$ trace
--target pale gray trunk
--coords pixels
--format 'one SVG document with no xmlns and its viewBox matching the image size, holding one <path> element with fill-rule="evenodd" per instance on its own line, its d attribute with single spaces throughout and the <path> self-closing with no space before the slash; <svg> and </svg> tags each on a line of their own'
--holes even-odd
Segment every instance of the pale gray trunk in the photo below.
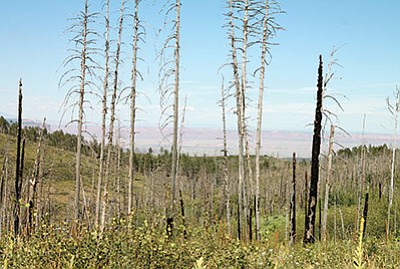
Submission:
<svg viewBox="0 0 400 269">
<path fill-rule="evenodd" d="M 30 206 L 29 211 L 30 216 L 29 217 L 29 221 L 31 221 L 31 223 L 29 223 L 29 229 L 33 229 L 34 223 L 32 223 L 34 216 L 34 215 L 38 215 L 38 211 L 39 209 L 37 205 L 38 198 L 37 187 L 41 179 L 39 176 L 41 168 L 42 153 L 42 149 L 43 131 L 45 128 L 45 124 L 46 118 L 44 118 L 42 125 L 42 129 L 39 130 L 39 139 L 36 152 L 35 162 L 30 181 L 30 186 L 31 190 L 30 193 L 29 202 Z M 37 221 L 34 226 L 38 225 Z"/>
<path fill-rule="evenodd" d="M 121 0 L 121 5 L 119 23 L 118 38 L 116 54 L 116 64 L 114 73 L 113 96 L 112 94 L 110 120 L 108 140 L 108 144 L 107 161 L 106 166 L 105 179 L 103 191 L 103 199 L 101 217 L 101 222 L 100 229 L 103 233 L 105 225 L 107 212 L 108 187 L 108 183 L 110 174 L 111 162 L 111 158 L 113 146 L 113 137 L 115 118 L 116 103 L 118 84 L 118 73 L 119 69 L 120 57 L 122 35 L 124 12 L 125 0 Z"/>
<path fill-rule="evenodd" d="M 292 164 L 292 174 L 293 172 L 292 179 L 292 192 L 290 204 L 290 242 L 293 246 L 296 242 L 296 236 L 297 238 L 296 230 L 296 155 L 297 154 L 293 153 Z"/>
<path fill-rule="evenodd" d="M 322 241 L 326 241 L 327 239 L 327 221 L 328 211 L 329 195 L 330 187 L 332 176 L 332 160 L 333 150 L 334 136 L 335 126 L 331 125 L 329 142 L 328 157 L 327 178 L 326 176 L 325 190 L 324 207 L 322 225 L 321 235 L 322 237 Z"/>
<path fill-rule="evenodd" d="M 222 112 L 223 134 L 223 171 L 224 183 L 225 205 L 226 212 L 227 232 L 229 236 L 231 234 L 230 213 L 230 199 L 229 182 L 228 165 L 227 144 L 226 123 L 225 101 L 226 96 L 225 95 L 224 82 L 222 82 L 221 89 L 221 104 Z"/>
<path fill-rule="evenodd" d="M 261 135 L 262 125 L 263 103 L 264 90 L 265 70 L 267 48 L 268 26 L 268 18 L 269 2 L 270 1 L 266 0 L 265 7 L 265 12 L 263 20 L 263 34 L 261 56 L 260 78 L 259 87 L 258 108 L 257 127 L 256 150 L 256 164 L 255 171 L 256 175 L 255 182 L 255 211 L 256 239 L 261 241 L 260 226 L 260 213 L 259 209 L 260 189 L 260 175 L 261 177 L 260 168 L 260 157 L 262 134 Z"/>
<path fill-rule="evenodd" d="M 118 219 L 120 219 L 121 209 L 121 199 L 120 195 L 121 195 L 120 176 L 121 156 L 121 150 L 122 150 L 121 146 L 120 127 L 120 122 L 118 122 L 118 126 L 117 143 L 117 150 L 116 163 L 116 167 L 117 187 L 117 215 Z"/>
<path fill-rule="evenodd" d="M 180 57 L 180 0 L 176 0 L 175 9 L 176 9 L 175 30 L 175 70 L 174 89 L 173 120 L 173 133 L 172 156 L 171 179 L 171 207 L 172 221 L 175 214 L 176 194 L 177 167 L 178 153 L 178 130 L 179 108 L 179 79 Z"/>
<path fill-rule="evenodd" d="M 9 148 L 9 143 L 8 141 L 6 148 L 3 164 L 1 177 L 0 192 L 0 236 L 4 235 L 3 234 L 3 228 L 6 224 L 6 220 L 7 196 L 6 197 L 7 192 L 6 190 L 8 182 L 8 171 L 7 166 L 8 168 L 9 152 L 8 154 Z"/>
<path fill-rule="evenodd" d="M 390 184 L 389 197 L 388 211 L 387 226 L 387 235 L 391 234 L 390 233 L 390 222 L 391 210 L 393 199 L 394 186 L 395 166 L 396 153 L 397 143 L 397 138 L 396 140 L 397 132 L 397 125 L 398 123 L 397 112 L 395 112 L 394 117 L 394 132 L 393 139 L 394 143 L 392 151 L 392 155 L 391 172 Z"/>
<path fill-rule="evenodd" d="M 242 98 L 240 107 L 241 111 L 241 125 L 243 138 L 244 148 L 244 152 L 247 162 L 247 167 L 244 172 L 243 188 L 243 203 L 245 219 L 248 220 L 249 215 L 248 214 L 249 209 L 248 206 L 248 196 L 247 191 L 248 189 L 246 185 L 248 181 L 250 190 L 249 193 L 251 193 L 252 182 L 251 173 L 251 167 L 249 155 L 248 137 L 247 132 L 245 111 L 246 109 L 246 100 L 245 96 L 247 88 L 247 59 L 248 37 L 248 23 L 249 17 L 248 13 L 249 5 L 249 0 L 245 0 L 244 3 L 243 31 L 242 56 L 241 68 L 242 68 L 241 86 Z M 245 227 L 245 231 L 247 231 L 247 220 L 244 225 Z"/>
<path fill-rule="evenodd" d="M 83 106 L 84 102 L 85 87 L 86 81 L 86 67 L 87 47 L 88 25 L 88 1 L 86 0 L 85 3 L 83 19 L 82 45 L 81 58 L 81 73 L 80 77 L 79 100 L 79 114 L 78 118 L 77 139 L 76 164 L 76 169 L 75 178 L 76 182 L 75 191 L 75 196 L 74 219 L 75 223 L 80 220 L 79 200 L 80 196 L 80 192 L 81 168 L 81 154 L 82 138 L 83 116 L 84 110 Z"/>
<path fill-rule="evenodd" d="M 97 190 L 95 218 L 95 227 L 97 228 L 99 225 L 100 210 L 101 198 L 101 189 L 104 176 L 104 154 L 105 148 L 106 126 L 107 102 L 108 85 L 109 69 L 109 46 L 110 48 L 109 39 L 109 30 L 110 26 L 109 22 L 110 0 L 107 0 L 106 5 L 106 12 L 105 23 L 106 27 L 105 38 L 105 63 L 103 87 L 102 108 L 102 131 L 100 149 L 100 165 L 98 182 L 97 186 Z"/>
<path fill-rule="evenodd" d="M 134 171 L 134 151 L 135 139 L 134 141 L 135 133 L 135 129 L 136 107 L 136 92 L 137 68 L 137 53 L 138 49 L 139 29 L 139 17 L 138 13 L 139 7 L 139 0 L 135 0 L 134 25 L 133 51 L 132 73 L 131 76 L 132 80 L 131 93 L 131 104 L 130 113 L 131 111 L 130 120 L 130 145 L 129 168 L 128 205 L 128 214 L 131 214 L 133 200 L 133 193 Z"/>
<path fill-rule="evenodd" d="M 356 228 L 357 232 L 359 229 L 360 219 L 362 214 L 361 213 L 361 205 L 363 192 L 364 188 L 365 174 L 365 128 L 366 116 L 364 113 L 363 123 L 362 142 L 362 146 L 360 154 L 360 162 L 358 179 L 357 192 L 358 197 L 356 198 L 358 199 L 357 204 L 357 220 Z"/>
<path fill-rule="evenodd" d="M 234 78 L 234 82 L 236 93 L 236 102 L 237 112 L 236 110 L 237 117 L 239 142 L 238 163 L 238 215 L 238 238 L 241 239 L 242 227 L 242 197 L 243 183 L 245 175 L 244 162 L 244 118 L 243 114 L 244 106 L 244 98 L 240 82 L 238 66 L 237 55 L 237 51 L 235 43 L 235 28 L 234 19 L 233 0 L 230 0 L 229 3 L 230 12 L 229 10 L 230 38 L 230 42 L 232 54 L 232 66 Z"/>
</svg>

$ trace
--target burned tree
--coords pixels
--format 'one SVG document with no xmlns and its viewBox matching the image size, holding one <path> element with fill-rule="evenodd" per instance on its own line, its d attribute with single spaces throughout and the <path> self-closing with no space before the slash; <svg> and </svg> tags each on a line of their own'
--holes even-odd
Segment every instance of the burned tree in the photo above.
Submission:
<svg viewBox="0 0 400 269">
<path fill-rule="evenodd" d="M 23 163 L 23 159 L 21 162 L 21 150 L 22 128 L 22 101 L 23 97 L 22 92 L 22 82 L 21 78 L 19 82 L 18 107 L 18 118 L 17 141 L 16 165 L 15 174 L 15 194 L 14 217 L 14 237 L 17 238 L 20 234 L 19 226 L 20 216 L 20 205 L 21 191 L 22 183 Z"/>
<path fill-rule="evenodd" d="M 170 236 L 174 225 L 174 217 L 176 213 L 176 190 L 178 167 L 178 133 L 179 125 L 178 121 L 179 117 L 179 102 L 180 80 L 180 38 L 181 4 L 180 0 L 177 0 L 166 3 L 165 7 L 167 8 L 166 15 L 167 16 L 173 11 L 175 11 L 175 16 L 172 20 L 173 26 L 172 32 L 167 36 L 160 54 L 161 64 L 159 75 L 160 82 L 159 83 L 161 99 L 160 100 L 160 104 L 162 112 L 160 124 L 160 129 L 163 130 L 172 122 L 172 155 L 170 181 L 171 188 L 170 195 L 171 201 L 167 216 L 167 228 L 168 229 Z M 166 59 L 168 56 L 168 51 L 173 48 L 173 59 Z M 173 99 L 172 104 L 168 104 L 170 95 Z M 171 78 L 174 82 L 170 82 Z M 170 112 L 173 114 L 168 114 Z"/>
<path fill-rule="evenodd" d="M 323 88 L 323 69 L 322 55 L 319 56 L 318 81 L 317 86 L 317 99 L 315 115 L 314 126 L 314 130 L 312 146 L 311 174 L 309 197 L 308 202 L 308 207 L 305 226 L 304 244 L 313 243 L 315 242 L 315 227 L 316 211 L 318 190 L 319 172 L 319 160 L 321 141 L 322 117 L 322 110 Z"/>
<path fill-rule="evenodd" d="M 77 141 L 76 154 L 75 177 L 75 193 L 74 214 L 73 218 L 76 224 L 81 218 L 80 209 L 81 173 L 81 163 L 84 117 L 85 105 L 88 101 L 86 97 L 88 93 L 88 88 L 94 86 L 91 81 L 95 76 L 94 69 L 98 66 L 93 56 L 97 53 L 95 46 L 97 33 L 88 26 L 94 22 L 94 17 L 98 14 L 89 12 L 89 5 L 88 0 L 85 0 L 84 6 L 84 10 L 80 13 L 78 17 L 74 18 L 75 23 L 65 31 L 75 35 L 70 41 L 74 42 L 77 47 L 70 49 L 71 55 L 66 58 L 63 63 L 63 67 L 67 67 L 76 61 L 80 61 L 80 68 L 71 68 L 62 75 L 59 83 L 59 87 L 63 87 L 67 85 L 72 84 L 67 93 L 63 103 L 64 109 L 63 115 L 68 109 L 72 109 L 72 115 L 78 107 L 78 118 L 74 120 L 74 115 L 71 116 L 71 121 L 67 124 L 77 122 Z M 79 100 L 72 100 L 76 98 Z"/>
<path fill-rule="evenodd" d="M 290 204 L 290 240 L 291 244 L 295 244 L 296 240 L 296 153 L 293 153 L 292 164 L 292 194 Z"/>
<path fill-rule="evenodd" d="M 100 212 L 101 194 L 101 190 L 102 184 L 104 177 L 104 173 L 105 159 L 104 154 L 106 142 L 105 143 L 106 137 L 106 126 L 107 104 L 107 100 L 109 81 L 109 50 L 110 46 L 109 35 L 110 24 L 109 20 L 110 6 L 110 0 L 107 0 L 106 5 L 105 28 L 105 55 L 104 72 L 103 85 L 102 108 L 102 129 L 100 147 L 99 174 L 97 188 L 97 192 L 95 214 L 95 227 L 99 227 Z"/>
</svg>

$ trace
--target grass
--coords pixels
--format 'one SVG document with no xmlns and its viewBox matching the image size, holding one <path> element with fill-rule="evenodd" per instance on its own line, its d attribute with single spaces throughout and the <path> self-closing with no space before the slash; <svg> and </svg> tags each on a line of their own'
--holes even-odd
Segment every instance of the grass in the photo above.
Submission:
<svg viewBox="0 0 400 269">
<path fill-rule="evenodd" d="M 304 247 L 300 243 L 292 247 L 285 243 L 266 240 L 255 243 L 246 243 L 220 235 L 208 229 L 195 228 L 190 230 L 186 239 L 178 233 L 172 240 L 158 227 L 151 227 L 145 223 L 141 226 L 135 227 L 133 221 L 127 220 L 115 220 L 105 233 L 102 240 L 98 239 L 98 234 L 84 230 L 78 237 L 71 236 L 67 227 L 42 226 L 42 230 L 27 241 L 14 241 L 3 238 L 0 244 L 2 251 L 0 255 L 4 267 L 7 263 L 8 268 L 228 268 L 341 268 L 354 268 L 353 262 L 354 250 L 359 243 L 352 240 L 344 240 L 336 244 L 332 242 L 325 244 L 318 243 Z M 364 251 L 360 257 L 364 264 L 364 268 L 400 268 L 400 246 L 398 242 L 385 243 L 383 239 L 366 239 L 363 245 Z"/>
</svg>

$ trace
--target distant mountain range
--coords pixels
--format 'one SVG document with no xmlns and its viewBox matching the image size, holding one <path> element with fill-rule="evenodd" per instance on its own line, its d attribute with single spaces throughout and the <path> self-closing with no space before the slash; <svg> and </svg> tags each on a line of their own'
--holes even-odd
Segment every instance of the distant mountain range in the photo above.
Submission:
<svg viewBox="0 0 400 269">
<path fill-rule="evenodd" d="M 263 131 L 262 150 L 262 154 L 266 154 L 278 157 L 290 157 L 294 151 L 298 157 L 309 158 L 311 155 L 311 146 L 312 136 L 311 129 L 308 131 L 289 131 L 281 130 Z M 201 155 L 217 155 L 221 154 L 222 144 L 222 131 L 218 129 L 196 128 L 185 128 L 183 132 L 182 152 L 185 153 Z M 155 153 L 162 147 L 169 150 L 171 147 L 171 130 L 165 130 L 163 135 L 157 127 L 142 127 L 138 126 L 136 129 L 136 150 L 140 152 L 146 152 L 151 147 Z M 359 132 L 350 136 L 337 132 L 334 140 L 337 144 L 335 149 L 338 150 L 341 146 L 346 147 L 352 147 L 360 145 L 364 142 L 367 145 L 380 145 L 385 143 L 390 146 L 392 142 L 392 135 L 386 134 L 367 133 L 364 137 Z M 238 153 L 237 136 L 236 130 L 229 130 L 227 134 L 228 146 L 228 154 L 233 155 Z M 85 135 L 87 139 L 95 138 L 99 140 L 101 136 L 101 129 L 100 125 L 91 124 L 85 126 Z M 76 133 L 76 125 L 70 125 L 66 127 L 50 121 L 46 126 L 48 130 L 53 131 L 60 129 L 66 132 L 72 133 Z M 129 129 L 126 127 L 121 128 L 121 145 L 128 148 L 129 140 Z M 23 119 L 23 126 L 41 126 L 41 121 L 30 119 Z M 255 138 L 255 134 L 250 134 L 251 155 L 254 153 Z M 16 121 L 16 118 L 0 112 L 8 121 Z M 321 151 L 326 149 L 327 142 L 326 140 Z M 328 140 L 328 134 L 324 137 Z"/>
</svg>

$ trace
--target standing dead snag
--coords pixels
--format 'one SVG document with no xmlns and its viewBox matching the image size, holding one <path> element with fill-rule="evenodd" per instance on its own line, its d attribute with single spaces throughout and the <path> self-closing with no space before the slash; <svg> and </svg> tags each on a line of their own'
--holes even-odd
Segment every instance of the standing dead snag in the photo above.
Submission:
<svg viewBox="0 0 400 269">
<path fill-rule="evenodd" d="M 18 237 L 20 233 L 19 226 L 20 208 L 21 188 L 22 184 L 21 183 L 22 179 L 21 150 L 22 126 L 22 101 L 23 97 L 22 92 L 22 81 L 21 78 L 19 82 L 18 114 L 18 118 L 17 141 L 17 150 L 16 157 L 15 190 L 15 194 L 14 217 L 14 238 Z"/>
<path fill-rule="evenodd" d="M 260 214 L 259 210 L 260 188 L 260 158 L 261 144 L 262 136 L 261 138 L 262 120 L 263 109 L 264 91 L 264 86 L 266 63 L 268 33 L 269 4 L 269 0 L 266 0 L 265 5 L 265 13 L 262 22 L 263 28 L 263 32 L 261 54 L 260 80 L 259 85 L 258 113 L 257 120 L 257 127 L 256 150 L 256 155 L 255 160 L 256 164 L 255 171 L 256 169 L 255 188 L 255 197 L 254 201 L 255 213 L 256 237 L 257 240 L 261 240 L 260 227 Z"/>
<path fill-rule="evenodd" d="M 237 111 L 236 110 L 238 127 L 239 145 L 238 162 L 239 160 L 238 171 L 238 223 L 237 227 L 238 235 L 238 239 L 241 239 L 242 229 L 242 192 L 244 181 L 245 176 L 244 159 L 244 131 L 245 133 L 244 120 L 245 118 L 243 114 L 244 110 L 244 98 L 239 76 L 239 69 L 238 64 L 236 44 L 234 15 L 234 5 L 233 0 L 229 0 L 229 28 L 230 32 L 229 37 L 230 41 L 232 62 L 232 67 L 234 79 L 234 84 L 236 97 L 236 101 Z"/>
<path fill-rule="evenodd" d="M 86 0 L 85 3 L 83 22 L 83 26 L 82 43 L 83 41 L 81 56 L 81 79 L 79 93 L 79 111 L 77 141 L 76 164 L 76 173 L 75 177 L 76 181 L 75 206 L 74 220 L 76 221 L 80 220 L 79 201 L 80 196 L 81 164 L 81 153 L 82 137 L 83 115 L 83 108 L 86 80 L 85 82 L 86 72 L 86 62 L 87 52 L 86 48 L 87 43 L 88 29 L 87 25 L 88 23 L 88 1 Z"/>
<path fill-rule="evenodd" d="M 161 64 L 159 75 L 160 80 L 159 85 L 161 98 L 160 99 L 160 104 L 162 112 L 160 126 L 161 131 L 172 122 L 173 127 L 171 173 L 171 187 L 170 196 L 171 202 L 169 207 L 167 210 L 167 229 L 169 235 L 172 235 L 173 224 L 176 213 L 176 190 L 178 167 L 178 133 L 179 125 L 178 121 L 179 117 L 179 101 L 180 79 L 180 16 L 181 4 L 180 0 L 170 1 L 165 7 L 169 8 L 166 12 L 166 17 L 173 11 L 175 11 L 175 17 L 172 21 L 173 25 L 172 32 L 167 36 L 160 54 Z M 173 48 L 173 60 L 165 59 L 168 50 Z M 167 103 L 170 96 L 173 97 L 172 105 Z M 167 115 L 169 109 L 172 109 L 172 115 Z M 168 81 L 173 77 L 173 82 Z"/>
<path fill-rule="evenodd" d="M 290 205 L 290 242 L 291 244 L 295 244 L 296 240 L 296 155 L 297 154 L 293 153 L 292 166 L 293 173 L 292 182 L 292 193 Z"/>
<path fill-rule="evenodd" d="M 39 176 L 41 168 L 42 150 L 43 133 L 46 127 L 45 128 L 45 123 L 46 119 L 44 118 L 43 122 L 42 127 L 39 131 L 39 139 L 37 147 L 36 155 L 35 160 L 34 167 L 30 181 L 30 185 L 31 191 L 28 193 L 30 194 L 29 201 L 29 215 L 28 219 L 29 223 L 27 229 L 32 232 L 35 227 L 33 227 L 38 225 L 38 223 L 33 223 L 33 218 L 35 213 L 39 215 L 38 211 L 41 209 L 38 206 L 38 194 L 37 187 L 41 180 L 42 180 Z"/>
<path fill-rule="evenodd" d="M 111 158 L 113 147 L 113 142 L 115 119 L 115 115 L 117 99 L 118 82 L 119 78 L 119 71 L 120 59 L 122 36 L 123 24 L 125 5 L 126 0 L 122 0 L 121 3 L 119 22 L 118 34 L 118 38 L 116 52 L 114 76 L 113 91 L 111 103 L 111 110 L 109 127 L 107 156 L 105 176 L 105 180 L 103 188 L 103 199 L 101 216 L 100 231 L 103 232 L 105 225 L 107 212 L 108 186 L 109 177 L 111 172 Z"/>
<path fill-rule="evenodd" d="M 109 35 L 110 24 L 109 20 L 110 6 L 110 0 L 107 0 L 106 5 L 105 28 L 105 62 L 103 84 L 102 111 L 102 129 L 100 149 L 100 154 L 99 175 L 97 187 L 96 205 L 95 212 L 95 227 L 98 228 L 99 224 L 100 214 L 101 192 L 102 183 L 104 178 L 104 165 L 105 161 L 104 154 L 105 147 L 106 129 L 107 100 L 108 90 L 109 68 L 109 50 L 110 46 Z"/>
<path fill-rule="evenodd" d="M 136 84 L 138 72 L 137 67 L 137 61 L 138 43 L 140 35 L 139 28 L 140 24 L 139 23 L 139 0 L 135 0 L 134 23 L 133 51 L 131 78 L 132 82 L 130 100 L 131 98 L 131 106 L 130 111 L 131 115 L 130 122 L 130 145 L 129 168 L 129 173 L 128 196 L 128 214 L 132 214 L 131 213 L 133 194 L 134 169 L 134 157 L 135 131 L 136 109 Z"/>
<path fill-rule="evenodd" d="M 319 172 L 319 160 L 321 141 L 322 117 L 322 109 L 323 87 L 323 69 L 322 54 L 319 57 L 318 79 L 317 88 L 317 100 L 315 116 L 314 125 L 314 130 L 312 146 L 311 174 L 310 188 L 308 206 L 307 214 L 305 222 L 305 227 L 304 244 L 313 243 L 315 242 L 315 227 L 316 211 L 318 190 Z"/>
<path fill-rule="evenodd" d="M 176 0 L 175 7 L 176 14 L 176 18 L 175 23 L 176 23 L 175 36 L 175 69 L 174 100 L 173 111 L 174 109 L 173 130 L 173 134 L 172 157 L 171 180 L 171 195 L 172 219 L 175 213 L 176 195 L 176 180 L 178 167 L 178 155 L 177 157 L 178 149 L 178 124 L 179 114 L 178 116 L 179 108 L 179 88 L 180 52 L 180 0 Z"/>
<path fill-rule="evenodd" d="M 392 116 L 394 121 L 394 126 L 393 143 L 394 143 L 392 151 L 391 175 L 390 184 L 388 209 L 387 228 L 387 236 L 389 235 L 390 231 L 390 223 L 391 209 L 393 201 L 394 186 L 395 166 L 396 155 L 397 145 L 397 140 L 396 142 L 397 135 L 398 115 L 400 111 L 400 88 L 396 86 L 396 90 L 394 94 L 395 96 L 395 102 L 394 106 L 390 104 L 389 98 L 387 98 L 387 103 L 388 109 Z"/>
<path fill-rule="evenodd" d="M 224 86 L 224 81 L 222 81 L 221 90 L 221 98 L 220 103 L 222 111 L 223 136 L 223 170 L 224 184 L 225 204 L 226 216 L 227 228 L 227 232 L 229 236 L 231 234 L 230 213 L 230 197 L 229 184 L 228 163 L 227 142 L 226 121 L 225 102 L 226 96 Z"/>
<path fill-rule="evenodd" d="M 88 0 L 84 1 L 84 10 L 74 19 L 75 23 L 65 31 L 75 35 L 71 40 L 77 47 L 69 50 L 73 53 L 65 59 L 63 63 L 64 68 L 76 61 L 80 61 L 80 68 L 71 68 L 62 74 L 58 87 L 63 87 L 68 84 L 72 84 L 67 93 L 63 103 L 65 109 L 63 114 L 70 108 L 73 114 L 78 107 L 78 117 L 76 120 L 72 114 L 69 124 L 77 121 L 77 139 L 76 154 L 75 177 L 75 193 L 74 214 L 73 218 L 75 227 L 81 218 L 80 210 L 81 174 L 81 161 L 82 139 L 84 115 L 84 107 L 88 101 L 86 97 L 88 93 L 87 88 L 93 85 L 90 79 L 95 77 L 94 69 L 97 65 L 93 55 L 97 53 L 96 49 L 93 47 L 96 42 L 95 38 L 96 34 L 95 30 L 90 29 L 89 24 L 93 23 L 96 13 L 89 13 L 89 7 Z M 79 100 L 70 101 L 75 97 Z"/>
<path fill-rule="evenodd" d="M 327 237 L 327 220 L 328 212 L 329 194 L 332 176 L 332 160 L 333 150 L 334 136 L 335 126 L 331 124 L 330 135 L 329 143 L 328 156 L 328 162 L 327 175 L 325 187 L 324 209 L 323 217 L 321 234 L 322 238 L 322 241 L 326 241 Z"/>
</svg>

